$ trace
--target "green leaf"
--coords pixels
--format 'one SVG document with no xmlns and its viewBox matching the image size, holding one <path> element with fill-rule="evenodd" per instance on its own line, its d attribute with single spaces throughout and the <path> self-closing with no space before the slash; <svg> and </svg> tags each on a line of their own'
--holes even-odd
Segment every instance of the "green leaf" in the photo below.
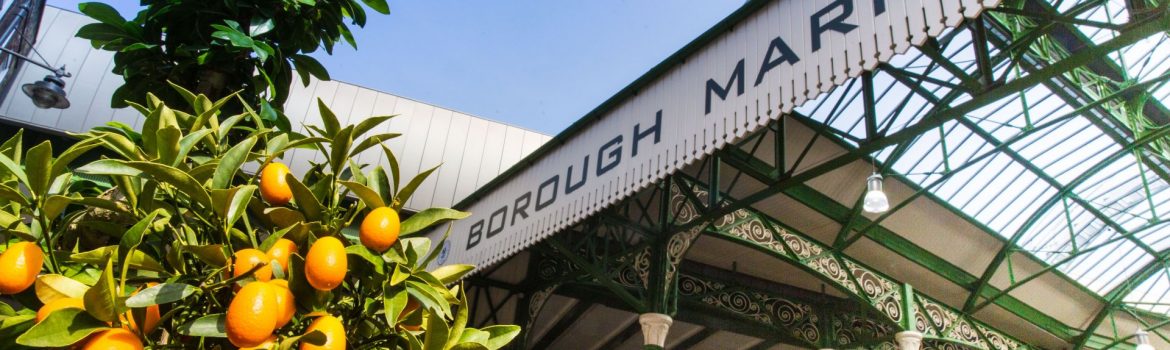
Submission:
<svg viewBox="0 0 1170 350">
<path fill-rule="evenodd" d="M 251 48 L 254 44 L 254 40 L 246 34 L 237 29 L 226 26 L 215 24 L 210 25 L 217 30 L 210 35 L 213 37 L 219 39 L 225 40 L 230 42 L 232 46 L 239 48 Z"/>
<path fill-rule="evenodd" d="M 408 294 L 404 287 L 398 286 L 393 286 L 387 283 L 383 285 L 383 295 L 384 315 L 388 325 L 393 328 L 397 325 L 400 320 L 398 318 L 405 309 L 408 302 Z"/>
<path fill-rule="evenodd" d="M 217 244 L 213 245 L 191 246 L 185 246 L 184 249 L 194 255 L 202 261 L 216 267 L 223 267 L 227 265 L 228 259 L 225 253 L 222 245 Z"/>
<path fill-rule="evenodd" d="M 180 149 L 180 139 L 182 135 L 181 131 L 176 127 L 172 126 L 168 126 L 161 129 L 157 133 L 157 145 L 156 149 L 158 153 L 159 162 L 170 165 L 174 165 Z"/>
<path fill-rule="evenodd" d="M 339 120 L 333 111 L 324 103 L 322 99 L 318 98 L 317 102 L 320 115 L 325 128 L 326 133 L 325 137 L 331 138 L 335 142 L 336 142 L 335 138 L 337 134 L 341 129 Z"/>
<path fill-rule="evenodd" d="M 390 286 L 395 286 L 405 281 L 410 277 L 411 277 L 411 273 L 402 265 L 396 265 L 390 280 L 388 282 Z"/>
<path fill-rule="evenodd" d="M 77 200 L 81 199 L 80 195 L 72 192 L 70 197 L 58 195 L 50 195 L 45 201 L 42 213 L 48 218 L 55 218 L 65 210 L 67 206 Z"/>
<path fill-rule="evenodd" d="M 136 308 L 141 308 L 154 305 L 170 303 L 184 299 L 198 291 L 198 288 L 190 285 L 179 283 L 163 283 L 145 289 L 128 298 L 125 302 L 127 307 Z"/>
<path fill-rule="evenodd" d="M 105 263 L 105 256 L 108 254 L 115 254 L 119 246 L 106 246 L 89 251 L 70 255 L 70 260 L 76 262 L 94 264 L 101 264 Z M 134 250 L 128 262 L 131 268 L 165 273 L 167 271 L 158 261 L 139 250 Z M 113 260 L 118 260 L 116 254 Z"/>
<path fill-rule="evenodd" d="M 450 350 L 489 350 L 486 346 L 481 344 L 482 343 L 467 341 L 469 342 L 461 342 L 450 348 Z M 463 334 L 466 338 L 470 331 L 479 332 L 481 331 L 470 329 L 466 329 Z"/>
<path fill-rule="evenodd" d="M 137 246 L 141 243 L 143 236 L 148 233 L 154 224 L 155 219 L 161 210 L 152 212 L 138 222 L 126 231 L 121 238 L 118 251 L 118 257 L 125 257 L 130 256 L 131 252 L 136 250 Z"/>
<path fill-rule="evenodd" d="M 256 142 L 256 137 L 249 137 L 233 147 L 225 153 L 220 162 L 220 166 L 216 170 L 213 177 L 212 184 L 212 189 L 220 189 L 227 188 L 236 172 L 240 169 L 240 167 L 247 159 L 249 152 Z"/>
<path fill-rule="evenodd" d="M 96 138 L 89 138 L 81 141 L 68 148 L 53 161 L 51 172 L 51 176 L 58 176 L 65 173 L 70 163 L 93 148 L 97 147 L 101 144 L 101 140 Z"/>
<path fill-rule="evenodd" d="M 209 129 L 201 129 L 184 136 L 180 141 L 178 151 L 174 160 L 170 165 L 176 166 L 184 160 L 195 145 L 202 139 L 213 131 Z"/>
<path fill-rule="evenodd" d="M 117 320 L 122 311 L 118 304 L 118 296 L 115 284 L 116 282 L 113 271 L 114 258 L 108 258 L 100 276 L 96 284 L 85 293 L 84 298 L 85 311 L 100 321 L 113 322 Z"/>
<path fill-rule="evenodd" d="M 440 267 L 431 272 L 432 275 L 439 280 L 442 284 L 447 285 L 457 281 L 466 274 L 474 270 L 475 266 L 467 264 L 454 264 Z"/>
<path fill-rule="evenodd" d="M 438 169 L 438 165 L 417 175 L 405 186 L 401 190 L 397 192 L 395 199 L 395 209 L 401 209 L 404 204 L 409 200 L 413 193 L 431 173 Z"/>
<path fill-rule="evenodd" d="M 170 184 L 189 197 L 196 202 L 208 208 L 212 207 L 211 199 L 209 194 L 200 182 L 187 173 L 173 167 L 152 162 L 133 161 L 125 164 L 140 170 L 154 177 L 157 181 Z"/>
<path fill-rule="evenodd" d="M 17 338 L 17 343 L 22 345 L 36 347 L 64 347 L 74 344 L 91 334 L 109 328 L 105 323 L 88 315 L 85 310 L 73 308 L 67 308 L 55 311 Z"/>
<path fill-rule="evenodd" d="M 385 0 L 362 0 L 366 5 L 378 12 L 384 14 L 389 14 L 390 12 L 389 6 Z"/>
<path fill-rule="evenodd" d="M 424 335 L 424 350 L 444 350 L 446 344 L 448 340 L 449 333 L 449 329 L 445 319 L 434 314 L 427 318 L 426 327 L 426 331 Z"/>
<path fill-rule="evenodd" d="M 327 81 L 331 80 L 327 71 L 317 60 L 310 56 L 298 54 L 290 55 L 289 57 L 292 61 L 298 74 L 301 76 L 303 84 L 308 85 L 309 81 L 308 76 L 311 75 L 321 80 Z"/>
<path fill-rule="evenodd" d="M 209 337 L 226 338 L 226 314 L 213 314 L 201 317 L 186 324 L 182 325 L 177 328 L 177 332 L 183 335 L 199 337 Z"/>
<path fill-rule="evenodd" d="M 378 194 L 378 196 L 382 199 L 383 203 L 392 203 L 393 197 L 393 190 L 390 186 L 389 180 L 384 169 L 380 166 L 375 168 L 370 174 L 368 178 L 367 185 Z"/>
<path fill-rule="evenodd" d="M 382 148 L 386 156 L 390 167 L 391 173 L 394 179 L 393 185 L 394 193 L 397 193 L 400 185 L 401 180 L 400 176 L 399 165 L 397 159 L 391 150 L 384 145 L 381 145 Z"/>
<path fill-rule="evenodd" d="M 436 291 L 434 287 L 428 284 L 412 280 L 409 280 L 405 282 L 407 292 L 422 304 L 422 306 L 432 311 L 441 312 L 444 318 L 451 318 L 452 316 L 449 302 L 440 294 Z"/>
<path fill-rule="evenodd" d="M 432 225 L 445 221 L 462 219 L 468 217 L 470 213 L 447 208 L 428 208 L 410 217 L 402 222 L 400 236 L 407 236 L 421 231 Z"/>
<path fill-rule="evenodd" d="M 83 174 L 98 175 L 111 175 L 134 176 L 140 175 L 142 171 L 134 167 L 127 165 L 125 161 L 113 159 L 102 159 L 90 163 L 76 169 L 75 172 Z"/>
<path fill-rule="evenodd" d="M 80 12 L 100 22 L 114 26 L 123 26 L 127 21 L 119 14 L 117 10 L 110 6 L 103 3 L 95 2 L 88 2 L 86 3 L 80 3 L 78 6 Z"/>
<path fill-rule="evenodd" d="M 376 134 L 362 140 L 358 145 L 353 147 L 351 154 L 356 155 L 376 145 L 381 145 L 381 142 L 395 138 L 402 135 L 399 133 L 384 133 L 382 134 Z"/>
<path fill-rule="evenodd" d="M 29 181 L 23 168 L 6 155 L 0 154 L 0 166 L 4 167 L 0 171 L 0 175 L 5 175 L 10 174 L 14 176 L 22 183 L 28 185 Z"/>
<path fill-rule="evenodd" d="M 397 116 L 398 115 L 391 115 L 389 116 L 377 116 L 369 117 L 363 120 L 357 124 L 354 128 L 353 136 L 355 139 L 359 138 L 367 132 L 375 127 L 380 124 L 388 120 Z"/>
<path fill-rule="evenodd" d="M 254 37 L 267 33 L 276 27 L 272 18 L 267 18 L 259 16 L 253 16 L 250 23 L 249 28 L 248 34 Z"/>
<path fill-rule="evenodd" d="M 340 181 L 340 183 L 354 193 L 368 208 L 378 208 L 386 206 L 377 192 L 370 188 L 357 182 L 347 181 Z"/>
<path fill-rule="evenodd" d="M 480 329 L 490 334 L 490 339 L 486 346 L 491 350 L 499 349 L 505 346 L 513 340 L 520 333 L 521 329 L 519 326 L 513 325 L 495 325 Z"/>
<path fill-rule="evenodd" d="M 328 341 L 328 337 L 320 330 L 314 330 L 314 331 L 304 334 L 285 338 L 280 342 L 279 349 L 293 349 L 295 345 L 299 342 L 320 346 L 324 345 Z"/>
<path fill-rule="evenodd" d="M 313 195 L 309 188 L 302 183 L 291 173 L 286 175 L 286 180 L 289 185 L 295 199 L 302 212 L 304 213 L 307 220 L 312 221 L 318 221 L 322 220 L 324 208 L 320 201 Z"/>
<path fill-rule="evenodd" d="M 355 256 L 367 262 L 373 266 L 377 274 L 384 274 L 384 261 L 380 258 L 372 254 L 369 249 L 362 245 L 358 244 L 356 244 L 345 247 L 347 254 Z"/>
<path fill-rule="evenodd" d="M 234 225 L 237 220 L 245 213 L 249 203 L 253 197 L 253 193 L 257 189 L 257 185 L 244 185 L 236 188 L 240 189 L 234 193 L 229 203 L 228 203 L 225 218 L 226 222 L 226 226 L 230 227 Z"/>
<path fill-rule="evenodd" d="M 465 292 L 461 290 L 458 293 L 459 306 L 456 312 L 455 319 L 450 329 L 448 339 L 443 348 L 449 348 L 458 343 L 465 330 L 469 317 L 470 310 L 469 309 L 470 304 L 467 302 Z"/>
<path fill-rule="evenodd" d="M 183 87 L 167 79 L 167 84 L 171 86 L 173 90 L 180 94 L 185 101 L 189 104 L 194 104 L 196 99 L 196 95 L 190 91 Z"/>
<path fill-rule="evenodd" d="M 487 344 L 490 340 L 490 333 L 472 328 L 468 328 L 463 330 L 462 334 L 458 341 L 461 344 L 469 343 L 477 345 L 483 349 L 487 349 L 485 344 Z"/>
<path fill-rule="evenodd" d="M 336 133 L 331 143 L 330 160 L 330 166 L 335 174 L 340 174 L 342 169 L 345 165 L 350 156 L 349 151 L 352 144 L 352 126 L 347 126 Z"/>
<path fill-rule="evenodd" d="M 0 184 L 0 198 L 7 199 L 11 201 L 14 201 L 21 205 L 28 206 L 31 204 L 30 200 L 24 196 L 24 194 L 17 190 L 11 187 L 4 185 Z"/>
<path fill-rule="evenodd" d="M 298 211 L 284 207 L 272 207 L 264 209 L 264 214 L 270 222 L 271 221 L 276 227 L 283 228 L 287 228 L 297 223 L 302 222 L 305 220 L 303 215 Z"/>
<path fill-rule="evenodd" d="M 31 193 L 38 198 L 45 196 L 51 177 L 51 173 L 52 147 L 50 141 L 44 141 L 28 150 L 24 165 L 28 180 L 27 184 Z"/>
<path fill-rule="evenodd" d="M 34 285 L 35 292 L 39 300 L 45 303 L 64 298 L 82 298 L 90 287 L 68 277 L 57 274 L 46 274 L 38 277 Z"/>
</svg>

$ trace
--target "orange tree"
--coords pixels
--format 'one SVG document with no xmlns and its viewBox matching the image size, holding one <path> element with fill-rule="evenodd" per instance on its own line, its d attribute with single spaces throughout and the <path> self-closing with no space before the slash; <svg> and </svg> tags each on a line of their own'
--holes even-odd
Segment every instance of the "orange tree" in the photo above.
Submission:
<svg viewBox="0 0 1170 350">
<path fill-rule="evenodd" d="M 144 105 L 131 104 L 145 116 L 140 131 L 117 125 L 99 127 L 79 136 L 80 142 L 56 153 L 48 142 L 25 148 L 19 134 L 0 145 L 0 225 L 4 239 L 0 261 L 0 348 L 168 348 L 433 349 L 498 349 L 520 333 L 517 326 L 467 327 L 469 308 L 458 279 L 473 268 L 467 264 L 428 268 L 443 244 L 417 235 L 425 229 L 468 214 L 443 207 L 423 210 L 400 222 L 398 212 L 431 171 L 401 182 L 395 156 L 381 143 L 397 134 L 367 135 L 390 116 L 370 117 L 355 125 L 341 125 L 335 115 L 318 100 L 324 125 L 308 127 L 309 137 L 290 139 L 290 134 L 261 126 L 255 111 L 222 116 L 221 107 L 237 95 L 215 101 L 174 85 L 192 113 L 173 108 L 149 94 Z M 283 153 L 298 148 L 318 151 L 323 159 L 299 177 L 279 162 Z M 363 152 L 384 152 L 388 167 L 357 164 L 353 156 Z M 72 169 L 69 164 L 86 152 L 101 150 L 103 158 Z"/>
</svg>

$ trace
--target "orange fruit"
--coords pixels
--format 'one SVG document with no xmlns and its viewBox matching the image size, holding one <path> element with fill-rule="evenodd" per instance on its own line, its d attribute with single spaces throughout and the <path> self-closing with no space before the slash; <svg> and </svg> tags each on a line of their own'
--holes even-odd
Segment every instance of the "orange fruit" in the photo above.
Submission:
<svg viewBox="0 0 1170 350">
<path fill-rule="evenodd" d="M 286 180 L 286 175 L 290 172 L 287 166 L 278 162 L 271 162 L 261 171 L 259 184 L 261 195 L 263 199 L 273 205 L 280 206 L 286 205 L 292 198 L 292 191 Z"/>
<path fill-rule="evenodd" d="M 379 207 L 371 211 L 366 215 L 361 224 L 359 232 L 360 241 L 365 246 L 370 249 L 380 253 L 385 251 L 397 241 L 400 231 L 400 220 L 398 214 L 393 208 L 387 207 Z"/>
<path fill-rule="evenodd" d="M 282 271 L 288 272 L 288 261 L 290 256 L 297 251 L 297 245 L 292 241 L 284 238 L 280 238 L 268 249 L 267 253 L 271 259 L 276 260 L 281 265 Z"/>
<path fill-rule="evenodd" d="M 142 334 L 147 334 L 153 331 L 157 327 L 161 317 L 158 305 L 152 305 L 145 308 L 144 327 L 140 329 L 137 325 L 132 311 L 127 311 L 124 315 L 124 319 L 126 324 L 129 328 Z M 153 287 L 159 283 L 150 282 L 146 284 L 146 288 Z M 134 294 L 138 294 L 137 290 Z"/>
<path fill-rule="evenodd" d="M 319 239 L 312 245 L 305 259 L 305 276 L 310 285 L 319 290 L 326 291 L 332 290 L 341 284 L 347 274 L 347 258 L 345 248 L 340 240 L 334 237 L 327 236 Z"/>
<path fill-rule="evenodd" d="M 276 349 L 278 344 L 277 337 L 274 335 L 267 340 L 261 344 L 254 347 L 248 347 L 242 348 L 239 350 L 267 350 Z"/>
<path fill-rule="evenodd" d="M 9 245 L 7 250 L 0 254 L 0 271 L 4 271 L 3 276 L 0 280 L 0 294 L 15 294 L 23 291 L 33 284 L 41 269 L 44 256 L 39 246 L 31 242 L 19 242 Z"/>
<path fill-rule="evenodd" d="M 91 335 L 84 340 L 84 344 L 79 348 L 82 350 L 140 350 L 144 348 L 142 343 L 137 336 L 127 330 L 119 328 L 114 328 L 98 332 Z"/>
<path fill-rule="evenodd" d="M 294 300 L 294 296 L 288 286 L 287 280 L 276 279 L 268 282 L 277 288 L 274 288 L 275 294 L 275 300 L 279 313 L 275 327 L 276 329 L 280 329 L 288 323 L 296 312 L 296 308 Z"/>
<path fill-rule="evenodd" d="M 60 298 L 45 304 L 37 311 L 35 320 L 37 324 L 48 317 L 52 312 L 63 309 L 71 308 L 84 309 L 84 301 L 80 298 Z"/>
<path fill-rule="evenodd" d="M 344 327 L 340 320 L 335 317 L 326 315 L 319 317 L 312 322 L 306 330 L 306 334 L 318 330 L 325 334 L 326 338 L 326 343 L 320 346 L 310 344 L 306 342 L 301 342 L 300 350 L 341 350 L 346 349 L 346 339 Z"/>
<path fill-rule="evenodd" d="M 408 302 L 398 317 L 399 320 L 403 320 L 407 316 L 416 310 L 420 307 L 420 303 L 412 297 L 408 297 Z"/>
<path fill-rule="evenodd" d="M 253 248 L 248 248 L 237 251 L 234 255 L 233 272 L 233 277 L 237 277 L 249 271 L 257 265 L 266 264 L 257 271 L 252 276 L 259 281 L 269 281 L 272 277 L 272 268 L 270 263 L 272 259 L 268 254 Z"/>
<path fill-rule="evenodd" d="M 226 333 L 230 342 L 237 347 L 254 347 L 260 345 L 270 338 L 275 328 L 276 322 L 280 312 L 277 307 L 275 286 L 262 282 L 252 282 L 242 287 L 232 300 L 226 312 Z"/>
</svg>

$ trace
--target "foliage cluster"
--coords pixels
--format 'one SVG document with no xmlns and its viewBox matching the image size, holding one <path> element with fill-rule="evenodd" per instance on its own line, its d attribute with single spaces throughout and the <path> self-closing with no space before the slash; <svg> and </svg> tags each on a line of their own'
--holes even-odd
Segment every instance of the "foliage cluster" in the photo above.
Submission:
<svg viewBox="0 0 1170 350">
<path fill-rule="evenodd" d="M 377 207 L 399 211 L 431 171 L 402 180 L 394 154 L 382 144 L 398 134 L 368 135 L 391 116 L 368 117 L 355 125 L 341 125 L 334 113 L 318 101 L 324 125 L 309 127 L 309 137 L 292 140 L 287 133 L 262 126 L 255 110 L 227 116 L 220 110 L 235 94 L 217 100 L 174 86 L 191 113 L 172 108 L 151 93 L 143 104 L 130 103 L 145 116 L 140 131 L 118 124 L 99 127 L 79 136 L 81 141 L 59 153 L 47 142 L 26 148 L 19 134 L 0 145 L 0 228 L 8 251 L 19 242 L 34 242 L 44 253 L 44 268 L 27 289 L 0 297 L 0 349 L 60 347 L 80 344 L 109 329 L 129 328 L 148 348 L 231 348 L 225 329 L 225 311 L 240 288 L 261 279 L 258 270 L 269 268 L 273 279 L 285 280 L 297 307 L 290 323 L 274 331 L 281 349 L 325 343 L 327 335 L 307 328 L 314 319 L 330 316 L 340 319 L 350 348 L 449 349 L 498 349 L 519 333 L 517 326 L 467 327 L 469 307 L 458 279 L 473 268 L 468 265 L 450 265 L 428 270 L 444 244 L 418 235 L 427 228 L 465 217 L 466 213 L 444 208 L 425 209 L 401 221 L 400 236 L 384 253 L 365 247 L 348 229 Z M 293 199 L 287 204 L 265 202 L 259 188 L 266 185 L 244 169 L 260 170 L 294 148 L 315 150 L 321 160 L 299 176 L 284 176 Z M 315 289 L 306 278 L 306 270 L 319 263 L 305 257 L 315 242 L 331 236 L 343 242 L 348 271 L 340 285 L 330 290 Z M 266 251 L 283 238 L 296 244 L 285 268 L 275 259 L 241 272 L 237 253 L 248 248 Z M 42 305 L 69 298 L 81 298 L 83 307 L 58 309 L 37 323 L 36 312 Z M 360 165 L 354 159 L 361 152 L 382 152 L 388 167 Z M 104 157 L 73 169 L 70 164 L 87 152 L 101 152 Z"/>
</svg>

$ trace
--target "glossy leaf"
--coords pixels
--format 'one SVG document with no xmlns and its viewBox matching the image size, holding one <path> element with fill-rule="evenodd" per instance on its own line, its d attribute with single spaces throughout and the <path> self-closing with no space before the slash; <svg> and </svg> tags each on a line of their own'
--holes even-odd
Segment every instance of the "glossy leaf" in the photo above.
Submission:
<svg viewBox="0 0 1170 350">
<path fill-rule="evenodd" d="M 71 345 L 83 339 L 90 334 L 109 328 L 105 323 L 87 314 L 85 310 L 70 308 L 55 311 L 17 338 L 17 343 L 25 346 L 42 347 L 63 347 Z"/>
<path fill-rule="evenodd" d="M 48 303 L 54 300 L 65 298 L 82 298 L 90 287 L 82 283 L 68 277 L 57 274 L 45 274 L 38 277 L 34 284 L 35 292 L 39 300 L 43 303 Z"/>
<path fill-rule="evenodd" d="M 142 290 L 126 299 L 125 303 L 127 307 L 136 308 L 141 308 L 155 305 L 175 302 L 184 299 L 198 291 L 198 288 L 190 285 L 179 283 L 163 283 Z"/>
<path fill-rule="evenodd" d="M 177 328 L 177 332 L 183 335 L 201 337 L 209 337 L 226 338 L 226 315 L 221 313 L 203 316 L 188 323 L 182 325 Z"/>
<path fill-rule="evenodd" d="M 450 284 L 456 282 L 466 274 L 474 270 L 475 266 L 467 264 L 453 264 L 440 267 L 430 272 L 435 277 L 444 285 Z"/>
<path fill-rule="evenodd" d="M 405 186 L 398 191 L 395 196 L 395 209 L 401 209 L 404 204 L 408 201 L 415 191 L 427 178 L 433 172 L 438 169 L 438 165 L 432 168 L 422 172 L 417 175 Z"/>
<path fill-rule="evenodd" d="M 84 298 L 85 311 L 98 320 L 108 322 L 113 322 L 117 320 L 122 311 L 118 304 L 118 297 L 113 265 L 114 259 L 108 259 L 96 284 L 85 293 Z"/>
<path fill-rule="evenodd" d="M 44 141 L 28 150 L 24 166 L 27 177 L 27 184 L 32 194 L 37 197 L 41 197 L 45 195 L 51 179 L 50 173 L 52 156 L 52 147 L 50 141 Z"/>
<path fill-rule="evenodd" d="M 339 182 L 352 192 L 369 208 L 378 208 L 386 206 L 381 197 L 376 191 L 358 182 L 346 181 L 341 181 Z"/>
<path fill-rule="evenodd" d="M 387 283 L 383 285 L 383 296 L 384 316 L 387 324 L 393 327 L 398 324 L 399 320 L 398 318 L 405 309 L 408 302 L 408 294 L 404 286 L 394 286 Z"/>
<path fill-rule="evenodd" d="M 119 246 L 107 246 L 84 252 L 70 255 L 70 260 L 76 262 L 94 264 L 102 264 L 106 261 L 104 257 L 108 254 L 113 255 L 116 262 L 119 258 L 116 255 Z M 166 272 L 166 269 L 155 259 L 138 250 L 134 250 L 130 257 L 129 262 L 131 268 L 157 272 Z"/>
<path fill-rule="evenodd" d="M 247 160 L 249 152 L 256 142 L 256 137 L 250 137 L 229 149 L 220 160 L 220 165 L 216 170 L 212 182 L 212 189 L 223 189 L 230 185 L 233 177 L 243 163 Z"/>
<path fill-rule="evenodd" d="M 437 223 L 453 220 L 463 219 L 471 215 L 470 213 L 447 208 L 428 208 L 408 218 L 401 223 L 401 236 L 408 236 L 421 231 Z"/>
<path fill-rule="evenodd" d="M 521 328 L 515 325 L 495 325 L 482 328 L 481 330 L 489 333 L 490 337 L 488 343 L 484 344 L 491 350 L 499 349 L 505 346 L 520 334 Z"/>
<path fill-rule="evenodd" d="M 307 220 L 312 221 L 321 221 L 324 209 L 323 205 L 303 183 L 292 174 L 286 174 L 286 180 L 289 185 L 296 203 L 304 214 Z"/>
</svg>

